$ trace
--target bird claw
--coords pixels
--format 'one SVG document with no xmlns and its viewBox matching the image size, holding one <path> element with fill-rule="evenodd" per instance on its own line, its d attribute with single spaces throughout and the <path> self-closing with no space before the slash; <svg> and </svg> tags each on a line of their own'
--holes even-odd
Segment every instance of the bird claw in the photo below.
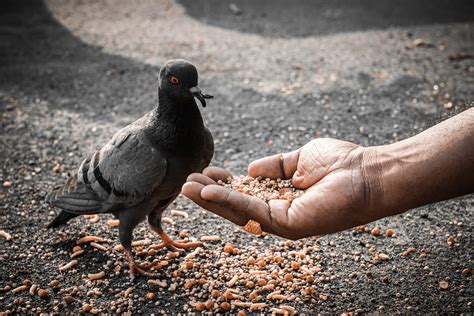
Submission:
<svg viewBox="0 0 474 316">
<path fill-rule="evenodd" d="M 173 252 L 177 252 L 181 253 L 185 251 L 185 249 L 188 249 L 195 248 L 203 245 L 202 244 L 201 242 L 188 242 L 174 241 L 170 239 L 168 240 L 165 239 L 163 242 L 157 245 L 150 246 L 149 249 L 151 249 L 158 250 L 166 247 L 169 250 Z"/>
<path fill-rule="evenodd" d="M 136 275 L 137 274 L 141 276 L 151 278 L 156 278 L 160 276 L 156 274 L 146 271 L 144 268 L 140 267 L 134 263 L 133 264 L 129 264 L 129 269 L 130 277 L 132 281 L 135 279 Z"/>
<path fill-rule="evenodd" d="M 131 251 L 129 250 L 125 250 L 125 255 L 128 262 L 129 268 L 129 272 L 131 280 L 134 281 L 136 274 L 137 274 L 141 276 L 152 278 L 156 278 L 160 276 L 159 275 L 146 271 L 150 268 L 148 266 L 140 265 L 142 266 L 137 265 L 133 259 L 133 256 Z"/>
</svg>

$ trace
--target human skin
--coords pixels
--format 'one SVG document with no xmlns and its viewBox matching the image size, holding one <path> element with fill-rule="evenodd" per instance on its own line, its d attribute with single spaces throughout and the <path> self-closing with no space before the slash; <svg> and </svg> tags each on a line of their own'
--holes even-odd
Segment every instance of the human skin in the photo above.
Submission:
<svg viewBox="0 0 474 316">
<path fill-rule="evenodd" d="M 424 205 L 474 192 L 474 108 L 471 108 L 415 136 L 393 144 L 369 147 L 363 147 L 349 142 L 327 138 L 315 139 L 295 151 L 262 158 L 251 163 L 248 168 L 248 174 L 253 177 L 292 179 L 293 186 L 306 192 L 291 202 L 284 200 L 271 200 L 267 203 L 257 198 L 217 185 L 217 180 L 226 180 L 231 174 L 226 170 L 210 166 L 200 174 L 190 174 L 181 192 L 202 207 L 241 226 L 252 220 L 259 222 L 264 231 L 293 240 L 305 237 L 332 233 L 406 211 Z"/>
</svg>

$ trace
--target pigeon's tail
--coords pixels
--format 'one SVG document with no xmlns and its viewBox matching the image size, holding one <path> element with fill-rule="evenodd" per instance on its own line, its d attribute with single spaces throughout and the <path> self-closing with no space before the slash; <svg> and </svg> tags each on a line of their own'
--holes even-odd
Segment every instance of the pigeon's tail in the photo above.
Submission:
<svg viewBox="0 0 474 316">
<path fill-rule="evenodd" d="M 56 228 L 64 224 L 71 219 L 79 215 L 75 214 L 74 214 L 63 211 L 61 211 L 56 217 L 47 227 L 48 229 L 52 228 Z"/>
<path fill-rule="evenodd" d="M 45 201 L 51 205 L 61 208 L 62 210 L 58 215 L 47 227 L 50 228 L 54 228 L 64 224 L 71 219 L 82 214 L 93 214 L 100 210 L 101 206 L 99 197 L 82 182 L 78 181 L 77 175 L 74 175 L 62 186 L 55 188 L 45 196 Z"/>
<path fill-rule="evenodd" d="M 69 179 L 62 187 L 57 187 L 47 194 L 44 200 L 51 205 L 58 207 L 67 212 L 75 214 L 93 214 L 100 210 L 101 206 L 101 201 L 98 195 L 86 185 L 82 182 L 78 181 L 77 175 L 75 175 Z"/>
</svg>

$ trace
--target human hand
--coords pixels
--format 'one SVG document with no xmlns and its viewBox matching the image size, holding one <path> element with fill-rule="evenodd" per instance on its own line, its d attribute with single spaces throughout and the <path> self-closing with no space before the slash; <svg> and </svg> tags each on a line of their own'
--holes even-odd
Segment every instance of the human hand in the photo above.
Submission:
<svg viewBox="0 0 474 316">
<path fill-rule="evenodd" d="M 326 138 L 314 140 L 297 150 L 260 159 L 250 164 L 247 170 L 250 176 L 255 177 L 291 179 L 295 188 L 305 190 L 304 194 L 291 202 L 284 200 L 270 200 L 268 204 L 258 198 L 240 193 L 216 184 L 218 180 L 226 180 L 231 174 L 226 170 L 215 167 L 206 168 L 202 174 L 193 174 L 189 176 L 187 182 L 183 187 L 182 193 L 201 206 L 243 227 L 250 219 L 260 223 L 264 231 L 290 239 L 296 239 L 335 232 L 359 225 L 383 217 L 375 212 L 377 205 L 375 196 L 380 192 L 379 184 L 373 172 L 366 170 L 366 166 L 370 165 L 372 155 L 368 149 L 349 142 Z"/>
</svg>

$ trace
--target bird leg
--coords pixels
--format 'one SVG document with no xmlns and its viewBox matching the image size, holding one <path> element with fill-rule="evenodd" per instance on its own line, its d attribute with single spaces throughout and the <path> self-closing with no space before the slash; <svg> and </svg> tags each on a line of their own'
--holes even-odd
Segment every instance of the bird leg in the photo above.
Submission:
<svg viewBox="0 0 474 316">
<path fill-rule="evenodd" d="M 129 268 L 130 279 L 134 280 L 136 274 L 141 276 L 153 278 L 158 276 L 147 271 L 149 267 L 140 266 L 135 262 L 133 258 L 131 242 L 133 237 L 133 231 L 134 227 L 138 224 L 141 218 L 137 217 L 127 217 L 128 213 L 121 213 L 119 219 L 120 219 L 119 230 L 119 236 L 120 242 L 124 249 L 124 252 Z"/>
<path fill-rule="evenodd" d="M 195 248 L 202 245 L 202 243 L 200 242 L 194 242 L 176 241 L 172 240 L 161 228 L 154 225 L 150 224 L 151 229 L 154 231 L 159 235 L 162 240 L 162 244 L 154 245 L 149 248 L 157 250 L 165 247 L 171 251 L 176 252 L 182 252 L 185 250 L 183 249 L 188 249 Z"/>
<path fill-rule="evenodd" d="M 153 273 L 148 272 L 145 267 L 141 267 L 134 262 L 132 251 L 127 249 L 124 249 L 125 256 L 127 260 L 129 267 L 129 271 L 130 277 L 133 281 L 136 273 L 137 274 L 145 277 L 154 278 L 158 277 L 158 275 Z"/>
</svg>

